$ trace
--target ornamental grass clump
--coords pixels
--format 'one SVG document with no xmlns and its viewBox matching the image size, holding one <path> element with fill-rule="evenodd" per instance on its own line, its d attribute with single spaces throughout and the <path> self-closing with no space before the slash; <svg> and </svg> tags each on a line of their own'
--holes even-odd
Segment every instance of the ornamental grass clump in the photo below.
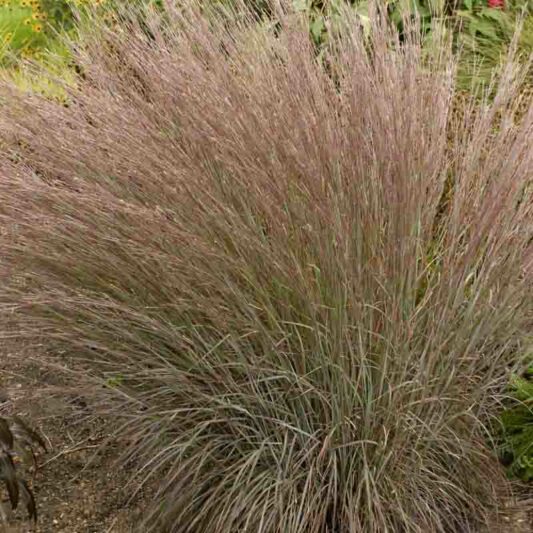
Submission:
<svg viewBox="0 0 533 533">
<path fill-rule="evenodd" d="M 502 72 L 495 99 L 453 113 L 455 64 L 444 45 L 428 54 L 421 49 L 416 28 L 399 36 L 379 15 L 372 15 L 371 41 L 354 21 L 338 31 L 319 60 L 304 22 L 292 13 L 281 14 L 278 26 L 226 11 L 206 13 L 191 1 L 157 19 L 125 23 L 122 31 L 93 28 L 79 49 L 82 77 L 65 105 L 3 87 L 0 110 L 0 264 L 3 335 L 41 344 L 76 367 L 121 436 L 131 443 L 124 457 L 139 480 L 157 483 L 160 490 L 140 530 L 186 532 L 378 532 L 479 531 L 509 493 L 488 433 L 497 416 L 508 378 L 529 350 L 532 318 L 532 106 L 517 123 L 519 73 L 510 61 Z"/>
</svg>

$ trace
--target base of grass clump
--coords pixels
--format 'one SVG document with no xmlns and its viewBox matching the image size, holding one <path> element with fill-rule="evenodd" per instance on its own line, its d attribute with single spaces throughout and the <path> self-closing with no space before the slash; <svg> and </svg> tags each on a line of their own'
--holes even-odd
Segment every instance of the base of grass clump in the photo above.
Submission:
<svg viewBox="0 0 533 533">
<path fill-rule="evenodd" d="M 141 24 L 124 22 L 124 31 L 95 26 L 85 38 L 86 47 L 79 58 L 84 77 L 70 90 L 68 106 L 3 87 L 0 114 L 1 277 L 0 310 L 13 336 L 41 343 L 82 363 L 102 408 L 132 444 L 124 456 L 140 476 L 160 482 L 160 493 L 142 526 L 142 531 L 292 532 L 479 531 L 503 503 L 510 490 L 487 433 L 498 416 L 509 372 L 518 367 L 530 340 L 532 305 L 530 225 L 531 112 L 516 121 L 517 91 L 522 81 L 509 61 L 495 99 L 465 106 L 459 118 L 453 113 L 456 65 L 443 44 L 442 53 L 424 54 L 415 31 L 405 28 L 402 38 L 378 15 L 371 15 L 371 46 L 354 22 L 334 36 L 318 61 L 304 21 L 290 13 L 280 14 L 280 27 L 271 29 L 250 16 L 221 12 L 209 19 L 193 1 L 157 20 L 154 12 Z"/>
</svg>

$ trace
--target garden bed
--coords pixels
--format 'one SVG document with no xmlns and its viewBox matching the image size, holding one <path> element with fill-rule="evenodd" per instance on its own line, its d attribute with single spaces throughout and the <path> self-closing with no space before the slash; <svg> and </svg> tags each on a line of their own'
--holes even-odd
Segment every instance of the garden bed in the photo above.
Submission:
<svg viewBox="0 0 533 533">
<path fill-rule="evenodd" d="M 0 390 L 2 394 L 0 408 L 2 416 L 17 414 L 39 429 L 49 445 L 49 452 L 38 456 L 39 466 L 32 483 L 38 510 L 38 521 L 35 527 L 26 520 L 24 508 L 18 511 L 12 523 L 4 530 L 9 533 L 37 532 L 42 533 L 79 533 L 130 532 L 142 508 L 143 492 L 129 502 L 131 491 L 123 491 L 128 479 L 128 472 L 116 465 L 121 443 L 116 441 L 103 448 L 99 447 L 107 438 L 104 422 L 91 416 L 91 412 L 81 397 L 60 398 L 54 393 L 65 386 L 64 380 L 52 369 L 45 369 L 42 364 L 38 365 L 25 350 L 7 350 L 2 356 L 0 364 Z"/>
</svg>

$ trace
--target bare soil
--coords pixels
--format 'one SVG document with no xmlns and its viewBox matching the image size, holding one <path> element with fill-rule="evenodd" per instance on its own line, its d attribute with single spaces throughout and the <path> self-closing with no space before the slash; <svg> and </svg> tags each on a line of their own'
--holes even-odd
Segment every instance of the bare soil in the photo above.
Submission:
<svg viewBox="0 0 533 533">
<path fill-rule="evenodd" d="M 134 525 L 143 511 L 147 494 L 141 490 L 132 500 L 131 495 L 135 489 L 131 485 L 125 490 L 131 474 L 117 464 L 121 443 L 112 440 L 105 448 L 100 445 L 110 438 L 105 432 L 105 425 L 102 420 L 92 417 L 86 404 L 81 397 L 61 398 L 53 394 L 54 388 L 62 389 L 65 378 L 52 370 L 32 359 L 30 354 L 18 351 L 3 353 L 0 362 L 0 416 L 18 415 L 41 433 L 48 444 L 48 453 L 39 453 L 37 470 L 30 472 L 29 482 L 33 489 L 37 505 L 38 519 L 36 525 L 28 521 L 25 508 L 18 509 L 10 523 L 0 530 L 9 533 L 104 533 L 109 532 L 124 533 L 134 531 Z"/>
</svg>

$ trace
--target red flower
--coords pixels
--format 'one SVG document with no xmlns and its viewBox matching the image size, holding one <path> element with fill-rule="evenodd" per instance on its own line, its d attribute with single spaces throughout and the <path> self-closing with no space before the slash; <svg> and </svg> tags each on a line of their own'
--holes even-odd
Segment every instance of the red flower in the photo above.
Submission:
<svg viewBox="0 0 533 533">
<path fill-rule="evenodd" d="M 504 9 L 505 7 L 505 0 L 487 0 L 487 6 L 490 8 Z"/>
</svg>

